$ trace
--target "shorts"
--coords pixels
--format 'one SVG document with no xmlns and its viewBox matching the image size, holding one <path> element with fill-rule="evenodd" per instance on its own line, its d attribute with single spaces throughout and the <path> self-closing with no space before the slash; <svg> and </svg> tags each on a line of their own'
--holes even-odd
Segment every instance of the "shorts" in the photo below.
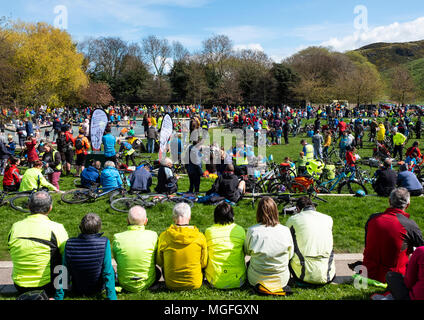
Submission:
<svg viewBox="0 0 424 320">
<path fill-rule="evenodd" d="M 74 154 L 72 150 L 64 152 L 65 157 L 64 158 L 66 162 L 72 164 L 73 162 L 73 160 Z"/>
<path fill-rule="evenodd" d="M 76 159 L 76 166 L 84 166 L 85 164 L 86 155 L 83 153 L 79 154 L 77 154 Z"/>
</svg>

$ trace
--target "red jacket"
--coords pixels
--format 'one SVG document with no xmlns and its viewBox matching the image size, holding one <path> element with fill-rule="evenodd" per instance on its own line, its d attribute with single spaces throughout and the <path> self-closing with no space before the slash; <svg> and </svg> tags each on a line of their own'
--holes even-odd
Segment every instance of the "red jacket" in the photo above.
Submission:
<svg viewBox="0 0 424 320">
<path fill-rule="evenodd" d="M 13 186 L 19 184 L 21 181 L 21 177 L 19 173 L 19 170 L 16 165 L 10 165 L 10 167 L 5 172 L 3 182 L 3 186 Z"/>
<path fill-rule="evenodd" d="M 413 220 L 409 219 L 409 214 L 399 209 L 389 208 L 383 213 L 375 214 L 370 217 L 365 228 L 365 244 L 363 265 L 366 267 L 368 273 L 367 277 L 381 282 L 386 284 L 386 273 L 389 271 L 397 272 L 405 275 L 408 261 L 408 257 L 412 252 L 414 247 L 419 247 L 424 245 L 421 231 L 418 226 Z"/>
<path fill-rule="evenodd" d="M 33 139 L 30 141 L 25 142 L 25 143 L 27 150 L 28 161 L 31 162 L 33 162 L 39 160 L 39 158 L 35 147 L 37 144 L 37 143 L 36 139 Z"/>
<path fill-rule="evenodd" d="M 410 291 L 410 296 L 411 300 L 424 300 L 424 247 L 418 247 L 415 251 L 411 257 L 407 267 L 406 274 L 404 280 L 405 284 Z"/>
<path fill-rule="evenodd" d="M 355 165 L 356 160 L 356 156 L 352 153 L 354 152 L 348 151 L 346 154 L 346 158 L 347 166 L 352 167 L 356 166 Z"/>
</svg>

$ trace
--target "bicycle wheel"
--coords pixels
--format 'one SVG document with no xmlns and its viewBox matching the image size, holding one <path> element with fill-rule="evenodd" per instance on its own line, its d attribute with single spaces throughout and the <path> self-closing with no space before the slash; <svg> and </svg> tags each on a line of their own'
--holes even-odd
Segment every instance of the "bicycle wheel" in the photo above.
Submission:
<svg viewBox="0 0 424 320">
<path fill-rule="evenodd" d="M 132 198 L 120 198 L 113 200 L 110 204 L 112 208 L 116 211 L 126 213 L 132 208 L 139 205 L 144 207 L 144 203 L 141 199 L 134 197 Z"/>
<path fill-rule="evenodd" d="M 346 181 L 340 184 L 340 185 L 338 188 L 338 193 L 341 194 L 357 194 L 355 193 L 361 190 L 364 191 L 367 196 L 368 194 L 368 192 L 365 186 L 361 183 L 357 181 L 351 180 L 353 181 Z"/>
<path fill-rule="evenodd" d="M 27 194 L 20 194 L 10 199 L 10 204 L 12 208 L 18 211 L 26 213 L 29 213 L 30 211 L 28 207 L 29 197 L 31 195 Z"/>
<path fill-rule="evenodd" d="M 81 188 L 81 178 L 77 178 L 73 180 L 74 186 L 77 187 Z"/>
<path fill-rule="evenodd" d="M 124 197 L 129 197 L 126 190 L 124 189 L 120 190 L 116 190 L 110 193 L 109 200 L 110 204 L 111 203 L 115 200 Z"/>
<path fill-rule="evenodd" d="M 61 195 L 61 200 L 66 203 L 69 204 L 80 204 L 88 201 L 90 198 L 88 189 L 75 189 L 77 190 L 72 190 L 68 191 Z"/>
<path fill-rule="evenodd" d="M 279 193 L 283 193 L 288 191 L 288 187 L 284 184 L 280 182 L 275 182 L 277 183 L 270 184 L 268 187 L 268 193 L 272 194 Z"/>
</svg>

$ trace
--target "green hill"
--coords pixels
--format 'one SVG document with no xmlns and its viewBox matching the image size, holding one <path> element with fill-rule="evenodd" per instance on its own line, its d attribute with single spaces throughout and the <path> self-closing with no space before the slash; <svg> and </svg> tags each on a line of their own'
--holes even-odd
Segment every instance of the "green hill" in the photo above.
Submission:
<svg viewBox="0 0 424 320">
<path fill-rule="evenodd" d="M 360 52 L 364 56 L 372 63 L 377 66 L 378 70 L 383 73 L 388 71 L 394 67 L 401 65 L 408 64 L 417 60 L 424 58 L 424 40 L 420 41 L 399 43 L 376 43 L 362 47 L 361 49 L 354 50 Z"/>
</svg>

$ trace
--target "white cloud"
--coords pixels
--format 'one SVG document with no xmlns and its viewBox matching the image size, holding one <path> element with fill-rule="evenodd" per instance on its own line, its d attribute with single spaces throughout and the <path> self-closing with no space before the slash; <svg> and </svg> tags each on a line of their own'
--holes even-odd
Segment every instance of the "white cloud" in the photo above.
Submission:
<svg viewBox="0 0 424 320">
<path fill-rule="evenodd" d="M 260 51 L 264 52 L 265 51 L 261 44 L 257 43 L 250 43 L 248 44 L 242 44 L 236 45 L 234 46 L 234 50 L 247 50 Z"/>
<path fill-rule="evenodd" d="M 339 51 L 353 50 L 372 43 L 381 42 L 403 42 L 423 40 L 424 38 L 424 17 L 419 18 L 410 22 L 400 23 L 396 22 L 389 25 L 370 28 L 367 31 L 357 32 L 351 35 L 341 38 L 332 38 L 329 40 L 322 43 L 321 46 L 331 47 L 336 50 Z"/>
</svg>

